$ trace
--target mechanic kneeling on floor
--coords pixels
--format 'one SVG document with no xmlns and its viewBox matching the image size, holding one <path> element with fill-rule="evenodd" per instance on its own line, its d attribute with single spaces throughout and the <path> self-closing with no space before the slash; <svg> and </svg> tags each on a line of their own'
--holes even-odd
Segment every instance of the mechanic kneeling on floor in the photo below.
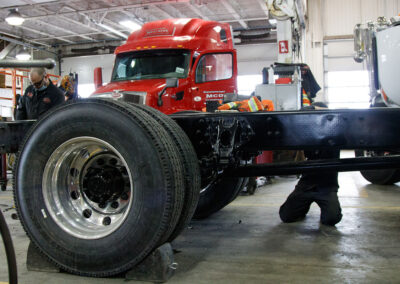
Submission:
<svg viewBox="0 0 400 284">
<path fill-rule="evenodd" d="M 32 84 L 26 88 L 24 95 L 20 97 L 17 107 L 16 116 L 16 120 L 33 119 L 37 119 L 43 114 L 51 108 L 64 102 L 65 98 L 62 91 L 54 85 L 48 77 L 44 68 L 32 68 L 29 75 L 29 78 Z"/>
<path fill-rule="evenodd" d="M 281 206 L 279 211 L 280 217 L 283 222 L 294 222 L 303 219 L 309 211 L 312 202 L 316 202 L 321 210 L 321 223 L 325 225 L 329 225 L 333 226 L 339 222 L 342 218 L 341 207 L 338 199 L 337 192 L 339 187 L 338 182 L 338 172 L 326 172 L 324 173 L 311 173 L 303 174 L 301 178 L 296 186 L 294 191 L 290 194 L 285 203 Z M 339 158 L 339 150 L 330 150 L 320 151 L 306 151 L 305 155 L 309 160 Z"/>
<path fill-rule="evenodd" d="M 303 219 L 308 212 L 312 203 L 316 202 L 321 210 L 321 215 L 320 220 L 322 224 L 333 226 L 341 221 L 342 217 L 341 208 L 338 198 L 337 192 L 339 187 L 338 182 L 338 172 L 324 172 L 322 173 L 306 173 L 302 175 L 293 192 L 288 197 L 284 204 L 280 207 L 279 214 L 282 221 L 286 223 L 289 222 L 295 222 Z M 317 150 L 313 151 L 305 151 L 304 154 L 308 160 L 329 159 L 338 159 L 340 156 L 340 150 Z M 326 108 L 326 105 L 321 103 L 314 103 L 311 109 Z"/>
</svg>

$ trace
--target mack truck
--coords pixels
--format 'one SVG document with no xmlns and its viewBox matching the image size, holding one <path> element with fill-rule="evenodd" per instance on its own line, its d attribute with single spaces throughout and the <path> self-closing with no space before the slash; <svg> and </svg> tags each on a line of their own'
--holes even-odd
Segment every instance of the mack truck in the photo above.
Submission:
<svg viewBox="0 0 400 284">
<path fill-rule="evenodd" d="M 225 94 L 237 94 L 237 56 L 234 48 L 231 28 L 229 24 L 197 19 L 168 19 L 144 24 L 141 29 L 132 33 L 124 44 L 115 49 L 115 62 L 110 83 L 103 86 L 101 81 L 96 83 L 99 87 L 91 97 L 127 97 L 134 102 L 138 102 L 149 106 L 167 114 L 185 111 L 201 111 L 206 105 L 207 101 L 223 100 Z M 176 82 L 176 86 L 166 88 L 166 78 Z"/>
<path fill-rule="evenodd" d="M 118 49 L 111 83 L 98 89 L 92 98 L 68 102 L 53 109 L 35 121 L 0 122 L 0 153 L 17 153 L 13 179 L 14 199 L 20 221 L 34 247 L 49 260 L 65 271 L 79 275 L 102 277 L 120 274 L 136 266 L 162 244 L 173 241 L 187 225 L 198 207 L 201 191 L 216 189 L 208 202 L 229 202 L 232 192 L 244 177 L 331 171 L 352 171 L 400 168 L 400 156 L 395 155 L 263 164 L 245 164 L 262 150 L 356 149 L 366 151 L 394 151 L 400 148 L 400 109 L 392 107 L 364 109 L 257 112 L 197 112 L 207 99 L 207 94 L 223 94 L 235 91 L 236 54 L 231 45 L 232 37 L 228 25 L 198 20 L 174 20 L 144 25 L 142 30 L 132 34 L 126 44 Z M 26 67 L 49 65 L 48 61 L 23 62 L 2 60 L 0 66 Z M 379 80 L 387 96 L 394 101 L 400 99 L 398 90 L 388 88 L 383 80 Z M 385 62 L 398 62 L 397 52 L 385 52 Z M 213 80 L 231 85 L 230 89 L 207 81 L 208 72 L 214 73 Z M 224 69 L 212 64 L 222 57 Z M 385 31 L 399 31 L 399 26 L 388 26 Z M 385 72 L 388 64 L 381 64 L 378 72 Z M 377 46 L 383 43 L 386 37 L 378 37 Z M 395 51 L 398 45 L 392 45 L 391 49 Z"/>
<path fill-rule="evenodd" d="M 115 62 L 111 78 L 111 82 L 103 86 L 100 74 L 95 73 L 96 85 L 99 86 L 91 97 L 104 98 L 112 98 L 146 105 L 166 114 L 201 111 L 210 101 L 222 101 L 228 97 L 232 100 L 237 100 L 237 57 L 233 42 L 232 30 L 229 24 L 198 19 L 168 19 L 144 24 L 141 29 L 132 33 L 124 44 L 115 49 Z M 235 199 L 248 179 L 237 177 L 216 180 L 217 172 L 203 173 L 200 198 L 194 217 L 199 218 L 204 218 L 217 211 Z M 202 159 L 200 163 L 212 163 L 213 156 Z"/>
</svg>

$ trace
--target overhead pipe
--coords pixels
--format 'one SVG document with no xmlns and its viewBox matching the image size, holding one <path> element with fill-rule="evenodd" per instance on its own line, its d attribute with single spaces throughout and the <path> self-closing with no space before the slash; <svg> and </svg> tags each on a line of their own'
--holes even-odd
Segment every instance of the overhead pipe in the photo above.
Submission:
<svg viewBox="0 0 400 284">
<path fill-rule="evenodd" d="M 0 60 L 0 67 L 3 68 L 7 67 L 8 68 L 25 68 L 42 67 L 50 69 L 54 68 L 56 64 L 54 60 L 50 59 L 40 60 L 27 60 L 7 59 L 2 59 L 4 60 Z"/>
</svg>

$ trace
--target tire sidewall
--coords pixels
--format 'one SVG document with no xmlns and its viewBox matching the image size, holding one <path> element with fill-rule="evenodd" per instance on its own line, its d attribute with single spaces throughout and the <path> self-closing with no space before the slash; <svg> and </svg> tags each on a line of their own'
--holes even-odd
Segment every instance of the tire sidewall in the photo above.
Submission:
<svg viewBox="0 0 400 284">
<path fill-rule="evenodd" d="M 361 174 L 365 179 L 373 184 L 382 185 L 389 185 L 397 182 L 400 181 L 400 170 L 398 169 L 385 169 L 381 170 L 364 170 L 360 171 Z M 358 157 L 363 157 L 364 155 L 364 151 L 362 150 L 355 150 L 355 156 Z"/>
<path fill-rule="evenodd" d="M 20 155 L 16 170 L 16 201 L 23 224 L 33 242 L 51 259 L 65 269 L 74 272 L 74 267 L 79 268 L 79 273 L 103 270 L 105 274 L 125 269 L 129 264 L 138 262 L 148 253 L 159 240 L 165 216 L 166 195 L 164 191 L 164 173 L 160 165 L 158 155 L 145 131 L 128 116 L 117 109 L 106 108 L 101 112 L 101 104 L 96 107 L 84 104 L 71 108 L 66 108 L 39 122 L 28 138 Z M 42 185 L 43 171 L 48 159 L 55 149 L 67 140 L 82 136 L 86 136 L 98 138 L 112 145 L 124 158 L 129 168 L 133 184 L 133 194 L 131 208 L 125 220 L 118 229 L 109 235 L 95 241 L 80 239 L 68 234 L 55 223 L 47 210 L 42 193 Z"/>
</svg>

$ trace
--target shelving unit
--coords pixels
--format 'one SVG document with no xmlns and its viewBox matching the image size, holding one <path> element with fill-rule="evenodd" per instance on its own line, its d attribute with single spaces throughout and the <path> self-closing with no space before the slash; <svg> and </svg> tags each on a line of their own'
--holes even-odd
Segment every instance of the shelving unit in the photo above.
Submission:
<svg viewBox="0 0 400 284">
<path fill-rule="evenodd" d="M 24 79 L 29 79 L 28 77 L 29 69 L 16 69 L 0 68 L 0 116 L 10 121 L 13 117 L 14 109 L 16 105 L 17 95 L 23 95 L 24 89 Z M 52 74 L 48 74 L 53 83 L 56 84 L 60 77 L 60 76 Z"/>
</svg>

